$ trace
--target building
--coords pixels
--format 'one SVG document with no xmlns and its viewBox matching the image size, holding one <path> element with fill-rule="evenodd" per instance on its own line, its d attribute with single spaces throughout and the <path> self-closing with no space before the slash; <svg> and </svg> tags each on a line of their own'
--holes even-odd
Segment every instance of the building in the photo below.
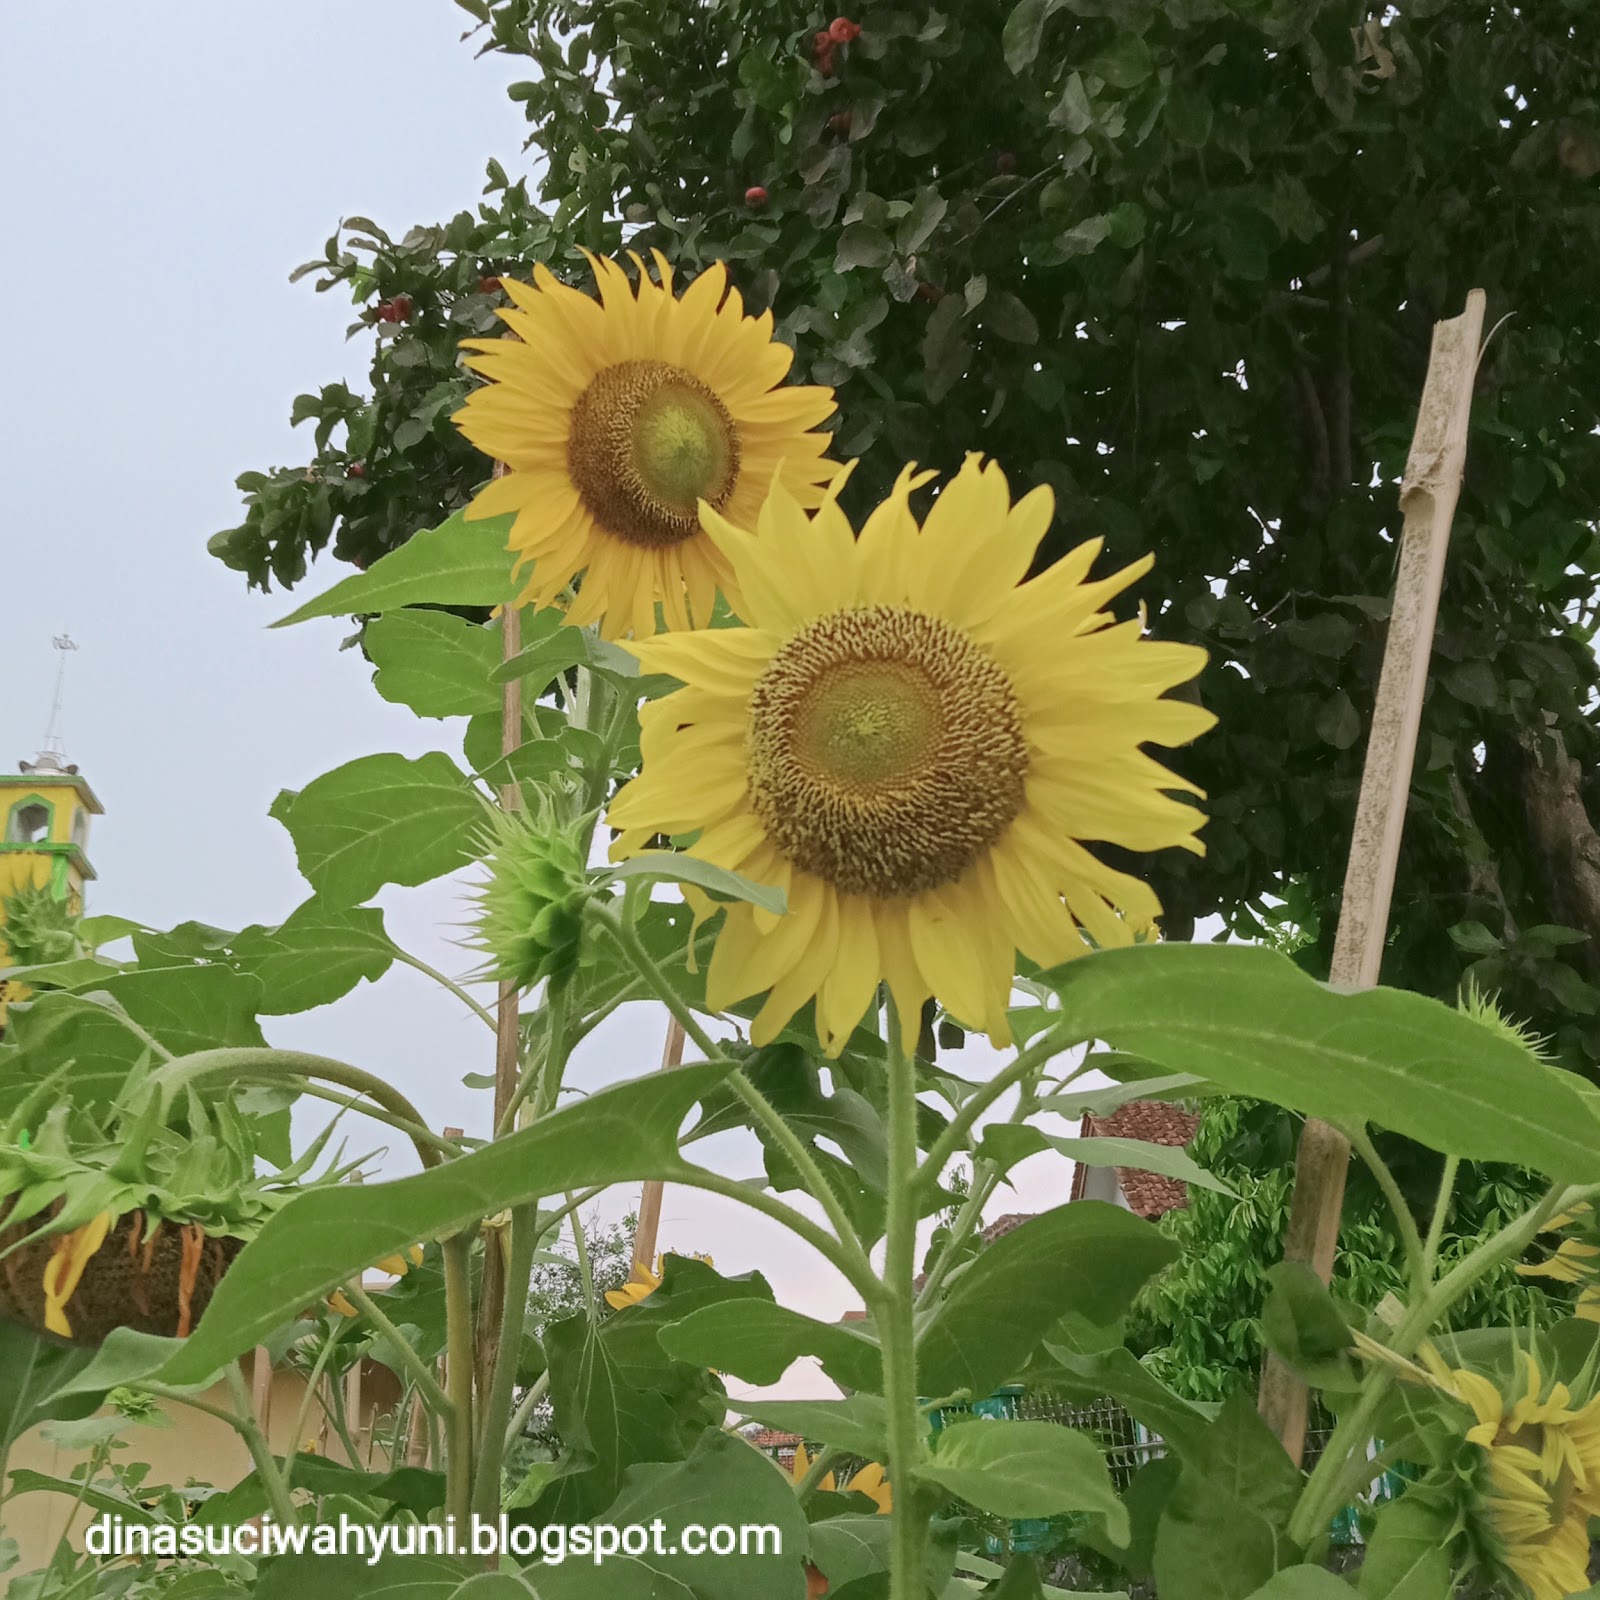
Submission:
<svg viewBox="0 0 1600 1600">
<path fill-rule="evenodd" d="M 1188 1206 L 1188 1186 L 1180 1179 L 1128 1167 L 1092 1167 L 1080 1162 L 1076 1167 L 1070 1196 L 1071 1200 L 1096 1199 L 1118 1204 L 1151 1221 L 1168 1212 Z M 1080 1136 L 1118 1138 L 1184 1149 L 1193 1139 L 1199 1124 L 1199 1116 L 1167 1101 L 1137 1100 L 1127 1103 L 1108 1116 L 1086 1113 L 1081 1123 Z"/>
<path fill-rule="evenodd" d="M 60 659 L 50 725 L 42 749 L 32 762 L 20 760 L 16 773 L 0 773 L 0 971 L 16 963 L 4 936 L 8 902 L 21 893 L 41 892 L 71 917 L 83 913 L 86 886 L 96 875 L 87 855 L 91 818 L 104 809 L 76 765 L 68 764 L 57 730 L 60 723 L 62 680 L 67 652 L 75 648 L 65 634 L 54 640 Z M 0 977 L 0 1035 L 4 1032 L 8 1003 L 24 996 L 19 984 Z"/>
</svg>

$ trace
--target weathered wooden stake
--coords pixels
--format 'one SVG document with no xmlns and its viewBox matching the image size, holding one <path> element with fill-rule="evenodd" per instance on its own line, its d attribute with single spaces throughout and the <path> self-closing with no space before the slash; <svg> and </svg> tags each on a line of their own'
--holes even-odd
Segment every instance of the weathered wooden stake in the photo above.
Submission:
<svg viewBox="0 0 1600 1600">
<path fill-rule="evenodd" d="M 1346 988 L 1372 987 L 1378 983 L 1452 520 L 1463 475 L 1471 397 L 1482 336 L 1485 292 L 1473 289 L 1460 316 L 1436 323 L 1424 391 L 1399 497 L 1404 524 L 1385 653 L 1367 748 L 1329 983 Z M 1299 1146 L 1284 1259 L 1311 1265 L 1325 1283 L 1331 1279 L 1351 1146 L 1338 1130 L 1316 1119 L 1307 1119 Z M 1262 1414 L 1297 1463 L 1304 1448 L 1308 1391 L 1283 1362 L 1268 1354 L 1258 1397 Z"/>
</svg>

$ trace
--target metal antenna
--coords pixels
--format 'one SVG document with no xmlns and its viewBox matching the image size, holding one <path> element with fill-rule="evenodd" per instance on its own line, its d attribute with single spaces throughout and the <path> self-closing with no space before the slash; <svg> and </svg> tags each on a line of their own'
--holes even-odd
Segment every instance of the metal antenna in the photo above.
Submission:
<svg viewBox="0 0 1600 1600">
<path fill-rule="evenodd" d="M 68 652 L 75 652 L 78 648 L 66 632 L 53 637 L 52 644 L 59 657 L 50 718 L 40 755 L 50 755 L 59 759 L 65 755 L 65 747 L 61 734 L 63 702 L 64 678 Z"/>
</svg>

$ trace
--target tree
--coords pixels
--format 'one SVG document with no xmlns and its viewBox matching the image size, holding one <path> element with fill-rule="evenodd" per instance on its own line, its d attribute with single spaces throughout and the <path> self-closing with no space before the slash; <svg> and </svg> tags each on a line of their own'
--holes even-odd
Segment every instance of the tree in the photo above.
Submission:
<svg viewBox="0 0 1600 1600">
<path fill-rule="evenodd" d="M 335 385 L 297 399 L 294 419 L 316 422 L 312 466 L 243 476 L 248 516 L 212 547 L 257 584 L 296 582 L 319 549 L 362 565 L 462 503 L 484 469 L 447 420 L 467 385 L 454 344 L 492 326 L 500 276 L 542 260 L 581 281 L 577 249 L 660 248 L 685 274 L 726 258 L 751 308 L 772 307 L 802 378 L 836 385 L 847 424 L 837 454 L 863 458 L 848 498 L 870 502 L 906 458 L 949 470 L 973 447 L 1058 493 L 1056 544 L 1097 532 L 1114 558 L 1158 554 L 1143 591 L 1160 632 L 1205 644 L 1214 660 L 1198 691 L 1223 722 L 1182 761 L 1210 793 L 1209 856 L 1156 862 L 1170 936 L 1214 911 L 1249 936 L 1275 898 L 1295 897 L 1316 937 L 1301 959 L 1326 971 L 1399 528 L 1394 487 L 1414 419 L 1431 326 L 1481 283 L 1502 329 L 1484 358 L 1399 885 L 1386 981 L 1451 995 L 1466 972 L 1553 1035 L 1563 1060 L 1592 1070 L 1600 1055 L 1600 837 L 1596 833 L 1593 619 L 1600 313 L 1591 291 L 1600 165 L 1600 22 L 1577 0 L 1539 8 L 1415 0 L 1402 9 L 1284 0 L 1029 0 L 940 11 L 922 0 L 864 8 L 858 37 L 818 49 L 828 17 L 793 0 L 740 0 L 688 8 L 667 0 L 461 0 L 485 49 L 526 56 L 537 75 L 515 86 L 541 159 L 537 202 L 494 161 L 479 210 L 395 239 L 353 217 L 301 271 L 349 288 L 377 337 L 370 399 Z"/>
</svg>

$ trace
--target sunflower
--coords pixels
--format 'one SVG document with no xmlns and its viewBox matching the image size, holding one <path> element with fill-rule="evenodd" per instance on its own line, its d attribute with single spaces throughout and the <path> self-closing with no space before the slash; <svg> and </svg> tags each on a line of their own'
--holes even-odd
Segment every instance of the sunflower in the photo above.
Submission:
<svg viewBox="0 0 1600 1600">
<path fill-rule="evenodd" d="M 606 1291 L 604 1297 L 613 1310 L 621 1310 L 646 1300 L 662 1285 L 663 1259 L 658 1254 L 653 1268 L 636 1264 L 630 1277 L 619 1289 Z M 714 1267 L 713 1257 L 697 1253 L 690 1258 Z"/>
<path fill-rule="evenodd" d="M 88 1261 L 101 1249 L 114 1218 L 112 1211 L 102 1211 L 85 1224 L 57 1236 L 43 1268 L 44 1324 L 48 1331 L 65 1338 L 72 1338 L 72 1327 L 64 1309 L 75 1293 Z"/>
<path fill-rule="evenodd" d="M 1200 854 L 1201 811 L 1165 791 L 1201 792 L 1142 752 L 1141 744 L 1185 744 L 1215 722 L 1206 710 L 1160 696 L 1199 673 L 1206 655 L 1197 647 L 1143 640 L 1141 620 L 1115 624 L 1100 608 L 1152 565 L 1148 556 L 1103 580 L 1086 581 L 1101 540 L 1085 542 L 1037 577 L 1023 581 L 1054 512 L 1050 490 L 1038 488 L 1013 505 L 1003 472 L 971 454 L 918 527 L 908 496 L 931 476 L 908 467 L 856 537 L 836 501 L 842 474 L 813 517 L 777 482 L 751 534 L 708 507 L 704 525 L 731 567 L 728 598 L 747 626 L 663 637 L 627 646 L 646 669 L 684 684 L 641 711 L 643 769 L 611 805 L 615 857 L 637 853 L 655 834 L 697 834 L 689 853 L 787 893 L 785 916 L 741 902 L 730 906 L 708 970 L 708 1003 L 718 1010 L 766 990 L 751 1036 L 764 1044 L 813 996 L 819 1038 L 836 1055 L 885 979 L 895 999 L 908 1049 L 928 995 L 997 1043 L 1009 1042 L 1007 1011 L 1017 950 L 1048 967 L 1095 946 L 1125 945 L 1152 931 L 1161 906 L 1147 884 L 1100 861 L 1086 840 L 1147 852 L 1177 845 Z"/>
<path fill-rule="evenodd" d="M 670 627 L 706 626 L 727 561 L 701 529 L 697 508 L 702 500 L 740 524 L 752 522 L 774 470 L 804 504 L 815 505 L 836 466 L 821 459 L 829 437 L 813 430 L 835 410 L 830 388 L 780 387 L 794 352 L 773 338 L 771 311 L 750 318 L 720 261 L 699 275 L 680 298 L 673 298 L 671 267 L 656 251 L 657 283 L 636 256 L 637 287 L 616 261 L 588 256 L 600 292 L 597 300 L 561 283 L 543 265 L 534 267 L 534 285 L 501 280 L 513 307 L 500 313 L 516 339 L 466 341 L 467 365 L 492 381 L 472 394 L 454 420 L 470 441 L 510 469 L 482 489 L 466 511 L 468 518 L 515 514 L 508 548 L 532 570 L 520 603 L 553 604 L 581 573 L 581 582 L 568 614 L 574 626 L 598 621 L 605 636 L 654 633 L 658 602 Z"/>
<path fill-rule="evenodd" d="M 1547 1393 L 1539 1366 L 1532 1352 L 1521 1351 L 1520 1388 L 1508 1400 L 1499 1387 L 1482 1374 L 1450 1369 L 1430 1347 L 1421 1352 L 1436 1386 L 1469 1406 L 1476 1420 L 1464 1437 L 1486 1454 L 1486 1476 L 1480 1508 L 1498 1559 L 1524 1585 L 1533 1600 L 1557 1600 L 1588 1591 L 1589 1518 L 1600 1514 L 1600 1396 L 1574 1409 L 1567 1385 L 1552 1382 Z"/>
<path fill-rule="evenodd" d="M 1569 1212 L 1551 1219 L 1544 1232 L 1573 1230 L 1574 1236 L 1566 1238 L 1546 1261 L 1532 1265 L 1518 1265 L 1515 1270 L 1521 1276 L 1546 1278 L 1559 1282 L 1579 1286 L 1579 1293 L 1573 1308 L 1574 1315 L 1587 1321 L 1600 1322 L 1600 1220 L 1587 1202 L 1580 1202 Z"/>
</svg>

